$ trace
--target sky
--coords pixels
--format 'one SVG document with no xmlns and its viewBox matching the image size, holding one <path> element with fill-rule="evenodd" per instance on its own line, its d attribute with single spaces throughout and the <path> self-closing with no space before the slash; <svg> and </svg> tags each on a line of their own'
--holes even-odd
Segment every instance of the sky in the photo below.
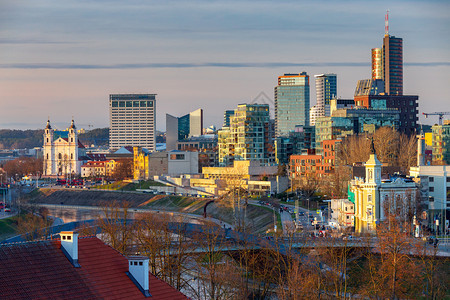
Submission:
<svg viewBox="0 0 450 300">
<path fill-rule="evenodd" d="M 68 127 L 73 117 L 78 127 L 88 128 L 109 127 L 109 94 L 122 93 L 157 93 L 157 130 L 165 130 L 165 113 L 180 116 L 199 108 L 204 109 L 204 126 L 222 126 L 224 110 L 236 108 L 237 104 L 252 102 L 262 93 L 273 101 L 273 90 L 280 75 L 305 71 L 311 76 L 311 106 L 315 103 L 314 74 L 336 73 L 338 77 L 338 96 L 352 99 L 357 80 L 370 78 L 371 48 L 381 47 L 384 30 L 384 15 L 389 10 L 389 34 L 403 38 L 404 58 L 404 94 L 419 95 L 420 122 L 427 124 L 437 123 L 437 117 L 424 118 L 421 112 L 450 111 L 450 1 L 367 1 L 363 0 L 321 1 L 240 1 L 102 0 L 91 1 L 85 0 L 0 0 L 0 128 L 19 129 L 33 129 L 44 128 L 48 117 L 54 127 L 61 129 Z"/>
</svg>

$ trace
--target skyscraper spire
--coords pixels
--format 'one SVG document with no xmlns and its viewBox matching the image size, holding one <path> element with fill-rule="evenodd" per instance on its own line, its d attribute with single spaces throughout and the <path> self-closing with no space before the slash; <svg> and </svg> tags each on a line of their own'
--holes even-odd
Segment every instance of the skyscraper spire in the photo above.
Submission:
<svg viewBox="0 0 450 300">
<path fill-rule="evenodd" d="M 385 35 L 388 36 L 389 34 L 389 10 L 386 11 L 385 20 Z"/>
</svg>

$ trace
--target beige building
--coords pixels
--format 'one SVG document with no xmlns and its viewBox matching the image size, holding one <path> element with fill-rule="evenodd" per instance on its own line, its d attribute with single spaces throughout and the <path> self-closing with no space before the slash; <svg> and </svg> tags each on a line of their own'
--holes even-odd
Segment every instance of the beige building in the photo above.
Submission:
<svg viewBox="0 0 450 300">
<path fill-rule="evenodd" d="M 349 198 L 355 205 L 355 231 L 359 233 L 373 233 L 376 229 L 377 224 L 384 221 L 389 213 L 394 214 L 400 218 L 405 218 L 410 215 L 411 211 L 415 209 L 414 207 L 418 190 L 415 182 L 411 179 L 407 177 L 395 176 L 382 180 L 381 175 L 381 164 L 373 150 L 369 159 L 365 164 L 365 178 L 356 178 L 351 181 L 350 187 Z"/>
<path fill-rule="evenodd" d="M 154 176 L 159 176 L 168 173 L 168 153 L 164 151 L 160 152 L 149 152 L 147 149 L 138 147 L 133 147 L 133 179 L 138 180 L 144 180 L 153 179 Z"/>
</svg>

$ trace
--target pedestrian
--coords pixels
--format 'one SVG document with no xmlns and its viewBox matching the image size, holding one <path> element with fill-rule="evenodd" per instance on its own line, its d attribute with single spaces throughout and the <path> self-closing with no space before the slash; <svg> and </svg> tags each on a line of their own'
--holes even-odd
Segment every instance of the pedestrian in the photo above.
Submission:
<svg viewBox="0 0 450 300">
<path fill-rule="evenodd" d="M 436 238 L 434 242 L 434 248 L 437 248 L 439 242 L 440 241 Z"/>
</svg>

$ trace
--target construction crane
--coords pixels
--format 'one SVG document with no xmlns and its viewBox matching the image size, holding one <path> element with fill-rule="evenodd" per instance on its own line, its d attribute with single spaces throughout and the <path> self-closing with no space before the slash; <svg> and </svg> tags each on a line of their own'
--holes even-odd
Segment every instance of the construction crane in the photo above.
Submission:
<svg viewBox="0 0 450 300">
<path fill-rule="evenodd" d="M 423 116 L 424 114 L 427 119 L 429 117 L 427 116 L 438 115 L 439 117 L 439 125 L 442 125 L 443 116 L 446 115 L 450 115 L 450 112 L 434 112 L 432 113 L 423 113 Z"/>
</svg>

